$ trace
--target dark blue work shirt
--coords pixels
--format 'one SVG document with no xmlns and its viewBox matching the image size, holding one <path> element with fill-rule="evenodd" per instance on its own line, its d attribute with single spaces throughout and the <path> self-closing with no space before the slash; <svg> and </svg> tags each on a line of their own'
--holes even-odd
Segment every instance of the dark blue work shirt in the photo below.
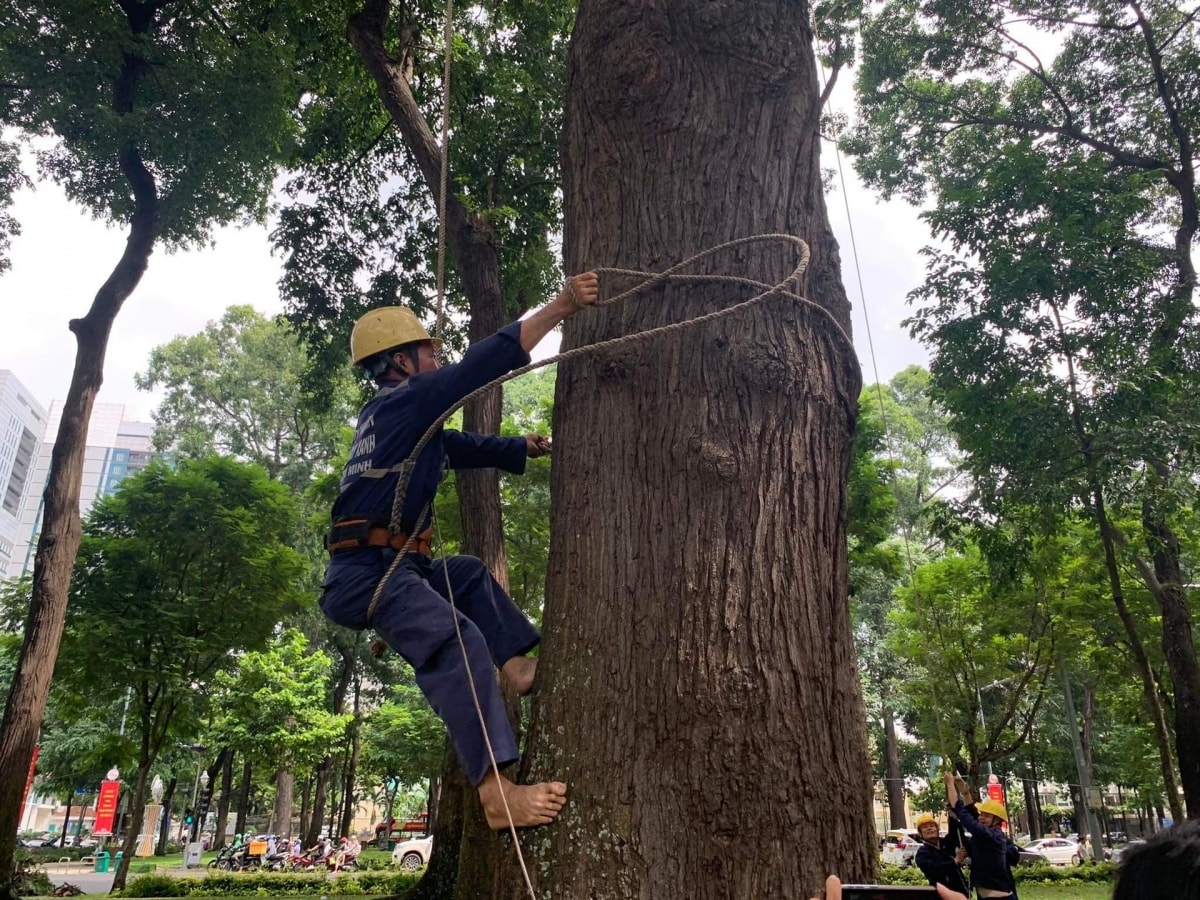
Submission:
<svg viewBox="0 0 1200 900">
<path fill-rule="evenodd" d="M 966 807 L 960 797 L 954 808 L 957 817 L 964 830 L 971 836 L 970 849 L 971 875 L 974 886 L 1015 894 L 1016 889 L 1008 858 L 1010 840 L 999 827 L 990 827 L 982 825 L 972 807 Z"/>
<path fill-rule="evenodd" d="M 409 377 L 406 381 L 384 387 L 360 411 L 355 437 L 332 512 L 333 523 L 348 519 L 364 518 L 383 525 L 389 524 L 399 473 L 389 470 L 405 460 L 430 425 L 465 395 L 529 361 L 529 357 L 519 344 L 520 322 L 515 322 L 470 347 L 459 362 Z M 452 468 L 494 467 L 519 474 L 524 471 L 527 452 L 524 437 L 506 438 L 441 429 L 421 453 L 408 486 L 400 526 L 409 535 L 424 528 L 428 520 L 416 522 L 423 509 L 432 502 L 447 461 Z"/>
</svg>

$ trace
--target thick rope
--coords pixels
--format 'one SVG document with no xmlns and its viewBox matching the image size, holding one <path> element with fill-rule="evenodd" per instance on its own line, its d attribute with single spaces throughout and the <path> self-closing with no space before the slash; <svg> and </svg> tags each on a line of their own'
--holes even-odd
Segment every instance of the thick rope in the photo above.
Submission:
<svg viewBox="0 0 1200 900">
<path fill-rule="evenodd" d="M 578 347 L 511 371 L 472 391 L 450 407 L 429 426 L 407 457 L 393 468 L 399 475 L 393 507 L 391 527 L 397 534 L 412 471 L 421 453 L 450 417 L 468 402 L 498 385 L 548 365 L 633 342 L 661 336 L 746 311 L 772 298 L 782 297 L 816 311 L 826 317 L 852 358 L 854 353 L 853 343 L 840 324 L 826 308 L 788 289 L 787 285 L 797 281 L 807 267 L 810 253 L 805 241 L 791 235 L 767 234 L 738 239 L 708 249 L 660 273 L 649 273 L 632 270 L 605 268 L 596 270 L 598 274 L 630 276 L 645 279 L 639 285 L 607 300 L 597 302 L 595 306 L 608 306 L 628 299 L 666 281 L 731 283 L 754 287 L 762 291 L 746 301 L 690 319 Z M 678 275 L 680 269 L 721 250 L 762 242 L 788 242 L 796 246 L 801 257 L 797 266 L 787 278 L 774 286 L 751 279 L 725 275 Z M 382 578 L 374 593 L 367 613 L 372 620 L 387 582 L 415 541 L 411 536 Z M 419 528 L 424 518 L 424 514 L 414 524 L 414 532 Z"/>
<path fill-rule="evenodd" d="M 498 761 L 489 735 L 471 668 L 471 662 L 465 646 L 455 602 L 453 589 L 449 576 L 448 566 L 443 566 L 448 601 L 450 605 L 455 629 L 455 633 L 467 675 L 467 681 L 480 724 L 482 733 L 492 772 L 496 778 L 499 786 L 500 773 Z M 532 899 L 536 900 L 536 895 L 522 850 L 519 835 L 508 802 L 506 793 L 500 784 L 500 794 L 508 824 L 508 829 L 513 841 L 525 884 Z M 443 546 L 438 520 L 434 517 L 435 538 L 439 546 Z"/>
</svg>

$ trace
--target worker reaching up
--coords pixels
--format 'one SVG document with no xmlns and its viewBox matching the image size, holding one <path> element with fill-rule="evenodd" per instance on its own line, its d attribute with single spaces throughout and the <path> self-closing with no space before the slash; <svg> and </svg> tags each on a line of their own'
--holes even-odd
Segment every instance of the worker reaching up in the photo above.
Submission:
<svg viewBox="0 0 1200 900">
<path fill-rule="evenodd" d="M 430 509 L 444 469 L 491 467 L 522 474 L 528 457 L 549 452 L 549 443 L 537 435 L 509 438 L 441 429 L 420 454 L 408 484 L 398 535 L 388 532 L 401 463 L 410 455 L 426 429 L 467 394 L 529 361 L 529 351 L 559 323 L 597 300 L 600 286 L 595 272 L 574 276 L 554 301 L 470 347 L 458 363 L 442 366 L 436 354 L 441 342 L 431 338 L 412 311 L 398 306 L 374 309 L 356 321 L 351 338 L 352 360 L 372 375 L 379 390 L 362 409 L 325 544 L 331 555 L 320 608 L 336 624 L 355 629 L 371 627 L 414 668 L 417 683 L 445 725 L 468 779 L 477 789 L 490 828 L 508 827 L 505 800 L 516 827 L 551 823 L 566 802 L 566 786 L 558 781 L 519 786 L 493 771 L 481 725 L 481 716 L 498 765 L 504 767 L 520 757 L 495 676 L 497 667 L 520 695 L 531 691 L 537 662 L 526 655 L 540 640 L 539 632 L 477 558 L 466 556 L 429 559 Z M 385 585 L 371 621 L 367 621 L 373 593 L 399 551 L 411 540 L 411 547 Z M 469 675 L 456 635 L 455 614 L 470 663 Z M 473 680 L 481 709 L 477 711 L 468 678 Z"/>
</svg>

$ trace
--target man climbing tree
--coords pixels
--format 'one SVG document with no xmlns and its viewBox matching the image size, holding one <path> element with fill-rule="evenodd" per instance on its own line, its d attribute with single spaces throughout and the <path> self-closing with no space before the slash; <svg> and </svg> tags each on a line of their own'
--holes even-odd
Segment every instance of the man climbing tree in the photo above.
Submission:
<svg viewBox="0 0 1200 900">
<path fill-rule="evenodd" d="M 521 849 L 539 897 L 809 897 L 829 871 L 868 881 L 875 861 L 865 732 L 846 601 L 846 480 L 861 377 L 848 340 L 849 308 L 839 277 L 839 255 L 827 222 L 818 164 L 820 108 L 808 5 L 739 0 L 661 3 L 582 0 L 570 50 L 565 148 L 566 270 L 609 267 L 657 271 L 722 241 L 769 232 L 800 234 L 813 250 L 800 290 L 818 308 L 778 297 L 742 315 L 560 364 L 556 403 L 551 552 L 539 677 L 521 781 L 562 778 L 571 798 L 555 825 L 521 836 Z M 640 300 L 579 315 L 566 326 L 564 345 L 573 347 L 692 317 L 750 297 L 744 289 L 695 283 L 657 288 Z M 796 262 L 787 246 L 726 252 L 706 269 L 776 283 Z M 530 896 L 516 861 L 501 876 L 495 897 Z M 603 298 L 632 285 L 602 273 Z"/>
</svg>

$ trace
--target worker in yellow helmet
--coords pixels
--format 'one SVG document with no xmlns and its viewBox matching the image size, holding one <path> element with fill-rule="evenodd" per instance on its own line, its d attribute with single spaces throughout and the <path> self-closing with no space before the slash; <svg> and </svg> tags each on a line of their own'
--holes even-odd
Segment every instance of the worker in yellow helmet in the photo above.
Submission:
<svg viewBox="0 0 1200 900">
<path fill-rule="evenodd" d="M 943 842 L 939 825 L 934 816 L 928 813 L 924 813 L 918 817 L 915 826 L 921 841 L 915 859 L 917 865 L 928 880 L 930 885 L 943 884 L 956 891 L 968 894 L 968 887 L 961 867 L 967 855 L 965 850 L 956 850 Z"/>
<path fill-rule="evenodd" d="M 521 695 L 531 690 L 537 662 L 527 655 L 541 640 L 538 631 L 478 558 L 463 556 L 429 558 L 430 508 L 445 468 L 493 467 L 523 473 L 527 458 L 549 452 L 549 442 L 537 435 L 509 438 L 440 429 L 418 457 L 408 485 L 396 535 L 389 531 L 400 466 L 429 427 L 468 393 L 529 362 L 529 351 L 559 323 L 598 299 L 599 285 L 595 272 L 574 277 L 556 298 L 529 316 L 472 345 L 457 364 L 442 365 L 437 357 L 438 344 L 409 309 L 388 306 L 370 311 L 356 322 L 351 338 L 351 356 L 376 382 L 379 390 L 361 411 L 325 543 L 331 555 L 320 605 L 326 617 L 352 630 L 371 627 L 414 668 L 418 685 L 445 724 L 468 779 L 477 788 L 489 827 L 502 829 L 512 820 L 518 828 L 547 824 L 556 817 L 566 801 L 566 785 L 556 781 L 517 786 L 493 770 L 489 746 L 500 768 L 518 760 L 518 749 L 496 679 L 497 668 Z M 372 597 L 400 549 L 410 548 L 386 582 L 369 621 Z"/>
<path fill-rule="evenodd" d="M 964 802 L 957 790 L 953 773 L 947 772 L 944 776 L 948 804 L 954 812 L 963 828 L 971 837 L 970 847 L 971 875 L 978 896 L 983 900 L 1016 900 L 1016 888 L 1009 860 L 1010 841 L 1002 827 L 1009 820 L 1003 803 L 990 799 L 979 800 L 973 812 Z"/>
</svg>

